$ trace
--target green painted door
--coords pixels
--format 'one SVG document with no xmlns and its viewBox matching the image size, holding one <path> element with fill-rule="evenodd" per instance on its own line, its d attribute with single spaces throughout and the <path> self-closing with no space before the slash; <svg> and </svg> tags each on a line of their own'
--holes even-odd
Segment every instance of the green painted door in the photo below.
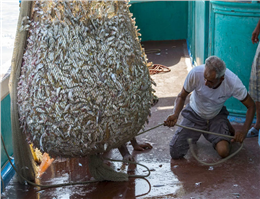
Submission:
<svg viewBox="0 0 260 199">
<path fill-rule="evenodd" d="M 209 34 L 209 55 L 215 55 L 221 58 L 225 61 L 227 67 L 237 75 L 242 81 L 248 89 L 251 67 L 257 45 L 251 43 L 251 36 L 254 29 L 257 23 L 260 18 L 260 3 L 242 3 L 232 2 L 210 1 L 210 11 Z M 230 98 L 225 104 L 231 115 L 245 116 L 246 108 L 241 102 L 234 98 Z"/>
</svg>

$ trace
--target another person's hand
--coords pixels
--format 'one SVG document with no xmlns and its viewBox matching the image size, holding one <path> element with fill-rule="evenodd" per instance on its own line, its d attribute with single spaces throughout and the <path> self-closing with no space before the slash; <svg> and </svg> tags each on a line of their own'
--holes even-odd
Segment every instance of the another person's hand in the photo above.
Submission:
<svg viewBox="0 0 260 199">
<path fill-rule="evenodd" d="M 176 124 L 178 117 L 179 116 L 177 116 L 173 114 L 173 115 L 168 116 L 167 120 L 165 121 L 164 122 L 164 126 L 172 127 Z"/>
<path fill-rule="evenodd" d="M 240 132 L 242 131 L 237 131 L 235 134 L 234 139 L 231 140 L 231 142 L 238 142 L 242 143 L 246 136 L 246 133 Z"/>
<path fill-rule="evenodd" d="M 137 144 L 133 146 L 133 147 L 135 151 L 143 151 L 148 149 L 152 149 L 153 147 L 148 143 L 145 143 L 141 144 Z"/>
<path fill-rule="evenodd" d="M 251 41 L 252 39 L 253 44 L 259 42 L 258 35 L 259 37 L 260 30 L 257 28 L 255 28 L 254 32 L 253 30 Z"/>
</svg>

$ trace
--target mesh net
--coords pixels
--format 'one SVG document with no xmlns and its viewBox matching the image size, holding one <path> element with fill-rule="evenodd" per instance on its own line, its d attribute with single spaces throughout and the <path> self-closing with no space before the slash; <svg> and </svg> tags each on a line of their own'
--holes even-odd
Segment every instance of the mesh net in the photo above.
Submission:
<svg viewBox="0 0 260 199">
<path fill-rule="evenodd" d="M 135 26 L 135 21 L 129 11 L 129 4 L 124 1 L 36 1 L 32 8 L 32 16 L 23 18 L 20 31 L 29 30 L 26 48 L 23 59 L 17 90 L 17 100 L 20 124 L 23 132 L 35 146 L 53 156 L 75 157 L 101 153 L 121 145 L 125 142 L 130 140 L 138 133 L 145 123 L 149 114 L 153 95 L 152 83 L 147 66 L 147 60 L 143 49 L 140 44 L 139 34 Z"/>
</svg>

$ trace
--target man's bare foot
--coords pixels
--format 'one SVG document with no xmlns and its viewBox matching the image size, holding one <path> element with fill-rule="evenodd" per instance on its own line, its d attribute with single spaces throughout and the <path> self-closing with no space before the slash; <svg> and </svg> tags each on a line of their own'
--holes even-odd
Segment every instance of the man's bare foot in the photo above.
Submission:
<svg viewBox="0 0 260 199">
<path fill-rule="evenodd" d="M 134 150 L 138 151 L 142 151 L 154 148 L 148 143 L 144 143 L 142 144 L 137 144 L 133 145 Z"/>
<path fill-rule="evenodd" d="M 139 151 L 143 151 L 148 149 L 152 149 L 153 148 L 149 143 L 145 143 L 139 144 L 138 143 L 135 137 L 131 140 L 132 147 L 133 145 L 134 150 Z"/>
</svg>

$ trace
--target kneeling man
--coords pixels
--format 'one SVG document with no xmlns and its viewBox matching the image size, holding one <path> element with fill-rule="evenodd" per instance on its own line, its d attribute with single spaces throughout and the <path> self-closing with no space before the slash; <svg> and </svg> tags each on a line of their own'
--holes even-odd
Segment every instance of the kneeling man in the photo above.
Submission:
<svg viewBox="0 0 260 199">
<path fill-rule="evenodd" d="M 174 113 L 168 117 L 164 124 L 165 125 L 171 127 L 175 125 L 180 113 L 182 114 L 183 118 L 181 125 L 198 129 L 217 133 L 230 135 L 233 129 L 227 117 L 229 113 L 224 105 L 225 101 L 230 97 L 234 97 L 242 102 L 247 107 L 246 120 L 241 130 L 235 132 L 234 139 L 231 140 L 228 138 L 218 136 L 185 129 L 180 127 L 177 130 L 170 143 L 170 154 L 173 159 L 179 159 L 186 155 L 186 154 L 189 149 L 188 138 L 192 138 L 194 144 L 197 142 L 201 134 L 211 143 L 220 156 L 224 158 L 229 155 L 230 143 L 234 141 L 242 143 L 245 138 L 253 120 L 255 112 L 255 104 L 242 82 L 234 73 L 227 69 L 225 63 L 219 58 L 215 56 L 207 58 L 204 65 L 194 67 L 188 74 L 186 78 L 181 92 L 179 93 L 175 102 Z M 191 93 L 190 102 L 183 109 L 186 98 L 190 92 Z"/>
</svg>

